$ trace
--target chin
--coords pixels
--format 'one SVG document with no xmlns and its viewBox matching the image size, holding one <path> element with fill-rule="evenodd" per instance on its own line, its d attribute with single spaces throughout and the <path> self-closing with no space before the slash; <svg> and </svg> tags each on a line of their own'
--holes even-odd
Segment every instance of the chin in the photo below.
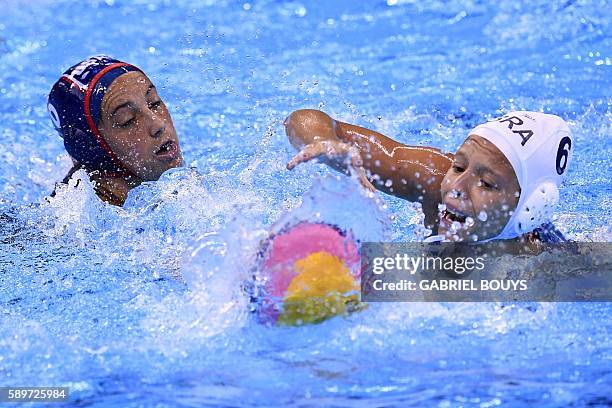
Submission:
<svg viewBox="0 0 612 408">
<path fill-rule="evenodd" d="M 467 231 L 463 230 L 458 232 L 454 234 L 452 234 L 445 228 L 439 228 L 438 230 L 438 234 L 440 235 L 444 235 L 447 240 L 454 242 L 475 242 L 468 237 L 473 236 L 474 232 L 472 231 Z M 455 239 L 453 239 L 453 235 L 454 236 L 458 237 Z"/>
<path fill-rule="evenodd" d="M 156 181 L 169 169 L 167 168 L 161 167 L 155 169 L 155 172 L 151 172 L 146 179 L 148 181 Z"/>
<path fill-rule="evenodd" d="M 180 167 L 184 165 L 184 160 L 182 156 L 179 156 L 176 160 L 172 162 L 172 164 L 170 168 L 175 168 Z"/>
</svg>

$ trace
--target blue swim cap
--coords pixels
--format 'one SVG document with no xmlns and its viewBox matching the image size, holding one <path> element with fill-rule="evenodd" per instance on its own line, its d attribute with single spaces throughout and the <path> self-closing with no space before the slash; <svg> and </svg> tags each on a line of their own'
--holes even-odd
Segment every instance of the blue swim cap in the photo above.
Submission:
<svg viewBox="0 0 612 408">
<path fill-rule="evenodd" d="M 142 71 L 133 65 L 102 55 L 91 57 L 69 68 L 54 85 L 49 95 L 47 107 L 54 125 L 64 143 L 65 148 L 72 158 L 84 165 L 88 170 L 97 170 L 107 173 L 129 174 L 102 136 L 98 129 L 100 117 L 100 110 L 104 96 L 113 81 L 121 75 L 133 71 Z"/>
</svg>

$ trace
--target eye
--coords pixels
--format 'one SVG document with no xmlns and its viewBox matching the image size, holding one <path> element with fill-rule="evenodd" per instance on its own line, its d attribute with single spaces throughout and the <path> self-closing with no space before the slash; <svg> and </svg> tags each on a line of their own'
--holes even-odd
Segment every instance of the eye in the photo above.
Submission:
<svg viewBox="0 0 612 408">
<path fill-rule="evenodd" d="M 491 190 L 497 189 L 497 187 L 495 184 L 485 181 L 487 180 L 481 179 L 479 180 L 480 184 L 485 188 Z"/>
<path fill-rule="evenodd" d="M 134 124 L 135 123 L 135 119 L 133 116 L 132 118 L 123 123 L 119 124 L 118 126 L 122 128 L 127 128 Z"/>
<path fill-rule="evenodd" d="M 452 168 L 457 173 L 461 173 L 465 170 L 462 166 L 455 163 Z"/>
<path fill-rule="evenodd" d="M 163 101 L 159 100 L 154 102 L 150 104 L 149 103 L 149 108 L 154 111 L 155 111 L 161 107 Z"/>
</svg>

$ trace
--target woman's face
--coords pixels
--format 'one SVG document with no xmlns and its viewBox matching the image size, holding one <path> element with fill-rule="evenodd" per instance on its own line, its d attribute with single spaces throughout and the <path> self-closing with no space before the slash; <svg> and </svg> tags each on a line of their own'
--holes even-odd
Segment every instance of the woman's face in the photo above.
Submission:
<svg viewBox="0 0 612 408">
<path fill-rule="evenodd" d="M 178 139 L 170 114 L 150 80 L 142 72 L 130 72 L 120 76 L 112 83 L 104 97 L 101 108 L 101 118 L 98 127 L 102 136 L 123 165 L 133 174 L 144 181 L 150 181 L 157 180 L 168 169 L 181 166 L 183 162 Z"/>
<path fill-rule="evenodd" d="M 442 196 L 442 202 L 445 206 L 441 213 L 438 233 L 446 235 L 448 239 L 456 241 L 471 241 L 482 240 L 497 236 L 504 228 L 517 205 L 520 192 L 520 187 L 514 171 L 508 160 L 492 143 L 477 135 L 470 135 L 458 150 L 455 156 L 454 163 L 443 179 L 441 188 Z"/>
</svg>

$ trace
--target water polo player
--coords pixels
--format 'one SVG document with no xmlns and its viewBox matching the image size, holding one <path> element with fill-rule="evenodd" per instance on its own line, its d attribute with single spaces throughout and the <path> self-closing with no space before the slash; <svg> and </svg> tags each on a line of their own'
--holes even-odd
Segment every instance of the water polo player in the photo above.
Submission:
<svg viewBox="0 0 612 408">
<path fill-rule="evenodd" d="M 123 205 L 129 191 L 143 182 L 157 180 L 168 169 L 181 166 L 183 161 L 178 138 L 169 112 L 149 78 L 136 66 L 104 56 L 94 56 L 79 63 L 68 69 L 53 86 L 48 99 L 48 109 L 54 125 L 64 142 L 64 146 L 75 163 L 65 180 L 69 179 L 76 170 L 85 169 L 94 185 L 96 193 L 101 199 L 115 205 Z"/>
<path fill-rule="evenodd" d="M 435 148 L 406 146 L 372 130 L 334 120 L 325 113 L 314 110 L 299 110 L 291 114 L 285 121 L 287 135 L 292 145 L 301 151 L 286 165 L 290 170 L 300 163 L 322 156 L 334 167 L 346 170 L 355 168 L 361 181 L 367 188 L 372 186 L 404 199 L 422 204 L 426 226 L 439 234 L 432 239 L 456 241 L 487 241 L 495 239 L 517 239 L 526 242 L 564 242 L 563 236 L 550 223 L 559 195 L 558 189 L 567 172 L 574 146 L 570 130 L 565 122 L 557 116 L 535 112 L 511 112 L 502 117 L 482 124 L 473 129 L 455 154 L 444 153 Z"/>
</svg>

